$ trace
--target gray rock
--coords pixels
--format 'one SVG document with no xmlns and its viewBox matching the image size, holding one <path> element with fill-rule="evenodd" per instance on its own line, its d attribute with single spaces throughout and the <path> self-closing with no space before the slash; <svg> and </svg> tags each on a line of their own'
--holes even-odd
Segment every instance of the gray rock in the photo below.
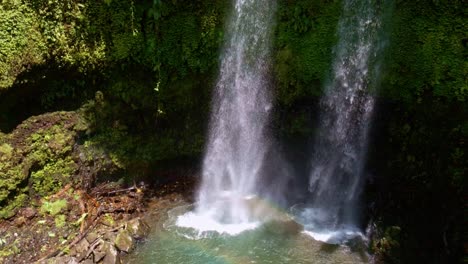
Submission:
<svg viewBox="0 0 468 264">
<path fill-rule="evenodd" d="M 116 237 L 116 233 L 114 232 L 106 232 L 103 236 L 103 238 L 107 241 L 114 241 Z"/>
<path fill-rule="evenodd" d="M 140 218 L 135 218 L 137 219 L 130 220 L 127 224 L 127 229 L 133 237 L 134 238 L 138 240 L 141 239 L 145 238 L 148 234 L 150 230 L 150 229 L 149 225 Z"/>
<path fill-rule="evenodd" d="M 126 230 L 123 230 L 119 232 L 114 242 L 116 247 L 121 251 L 123 251 L 127 253 L 131 251 L 133 249 L 134 245 L 134 241 L 130 233 Z"/>
<path fill-rule="evenodd" d="M 90 232 L 86 237 L 86 239 L 90 244 L 96 241 L 96 238 L 97 240 L 99 236 L 98 235 L 96 232 Z"/>
<path fill-rule="evenodd" d="M 100 239 L 98 246 L 93 250 L 94 262 L 97 263 L 103 259 L 105 257 L 108 246 L 109 248 L 109 243 L 104 241 L 105 240 Z"/>
<path fill-rule="evenodd" d="M 106 253 L 102 251 L 97 251 L 96 249 L 93 253 L 94 257 L 94 263 L 97 263 L 103 259 L 106 255 Z"/>
<path fill-rule="evenodd" d="M 56 257 L 43 261 L 37 262 L 35 263 L 42 264 L 78 264 L 79 262 L 76 258 L 67 256 L 64 256 L 60 257 Z"/>
<path fill-rule="evenodd" d="M 74 250 L 76 253 L 76 257 L 81 260 L 86 257 L 86 254 L 89 248 L 90 244 L 86 239 L 83 239 L 75 245 Z"/>
<path fill-rule="evenodd" d="M 109 243 L 105 243 L 104 246 L 105 252 L 106 254 L 102 262 L 102 264 L 119 264 L 121 263 L 120 258 L 118 254 L 118 250 L 115 247 L 115 246 Z"/>
<path fill-rule="evenodd" d="M 75 257 L 70 257 L 68 262 L 66 263 L 69 264 L 78 264 L 79 263 L 78 259 L 74 258 Z"/>
<path fill-rule="evenodd" d="M 79 263 L 81 264 L 94 264 L 93 260 L 92 260 L 88 258 L 89 259 L 87 259 L 83 261 Z"/>
</svg>

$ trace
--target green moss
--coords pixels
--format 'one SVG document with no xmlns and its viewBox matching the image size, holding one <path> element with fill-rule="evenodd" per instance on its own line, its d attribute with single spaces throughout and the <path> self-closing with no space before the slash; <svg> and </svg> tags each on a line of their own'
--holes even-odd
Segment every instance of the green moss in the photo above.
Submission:
<svg viewBox="0 0 468 264">
<path fill-rule="evenodd" d="M 62 214 L 58 215 L 54 218 L 55 224 L 57 228 L 61 228 L 61 227 L 65 226 L 66 222 L 66 216 Z"/>
<path fill-rule="evenodd" d="M 47 213 L 53 216 L 57 215 L 59 213 L 67 207 L 67 200 L 63 199 L 59 199 L 61 200 L 53 201 L 55 202 L 44 201 L 40 209 L 43 214 Z"/>
<path fill-rule="evenodd" d="M 21 252 L 19 248 L 18 247 L 18 243 L 20 243 L 16 240 L 11 244 L 6 246 L 0 250 L 0 261 L 4 258 L 13 255 L 15 255 Z"/>
<path fill-rule="evenodd" d="M 24 193 L 26 189 L 24 187 L 23 189 L 18 191 L 20 193 L 14 197 L 15 198 L 7 201 L 6 202 L 6 206 L 2 206 L 0 210 L 0 218 L 9 218 L 13 216 L 16 212 L 28 199 L 28 195 Z"/>
<path fill-rule="evenodd" d="M 0 54 L 3 54 L 0 57 L 0 90 L 7 88 L 13 84 L 17 76 L 33 65 L 44 62 L 45 48 L 45 40 L 41 35 L 37 26 L 39 24 L 36 16 L 34 16 L 34 11 L 21 1 L 5 0 L 0 7 Z"/>
<path fill-rule="evenodd" d="M 13 148 L 8 144 L 6 143 L 2 143 L 4 144 L 0 145 L 0 161 L 4 161 L 10 158 L 11 158 L 13 152 Z"/>
<path fill-rule="evenodd" d="M 42 197 L 55 192 L 61 188 L 65 184 L 70 181 L 70 178 L 77 168 L 77 166 L 73 160 L 69 156 L 68 158 L 55 160 L 47 164 L 40 170 L 32 172 L 30 181 L 32 182 L 32 187 L 35 193 L 36 194 Z"/>
<path fill-rule="evenodd" d="M 275 56 L 275 70 L 278 83 L 278 98 L 280 102 L 286 105 L 291 105 L 305 97 L 316 96 L 321 93 L 321 87 L 320 83 L 325 79 L 330 67 L 332 48 L 336 41 L 336 37 L 335 32 L 341 9 L 340 1 L 308 1 L 300 0 L 292 4 L 287 1 L 280 1 L 277 31 L 276 29 L 275 44 L 276 49 Z"/>
</svg>

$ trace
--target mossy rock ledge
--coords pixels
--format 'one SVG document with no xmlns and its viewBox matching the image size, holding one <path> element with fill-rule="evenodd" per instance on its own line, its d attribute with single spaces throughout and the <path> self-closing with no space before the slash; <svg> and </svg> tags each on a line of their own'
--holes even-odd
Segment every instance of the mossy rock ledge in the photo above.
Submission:
<svg viewBox="0 0 468 264">
<path fill-rule="evenodd" d="M 91 150 L 78 142 L 89 132 L 89 125 L 81 111 L 72 111 L 70 112 L 56 112 L 30 117 L 19 125 L 9 134 L 0 133 L 0 219 L 14 216 L 19 208 L 29 203 L 33 203 L 39 199 L 55 193 L 69 183 L 76 188 L 90 188 L 100 171 L 111 173 L 117 170 L 112 161 L 101 151 Z"/>
</svg>

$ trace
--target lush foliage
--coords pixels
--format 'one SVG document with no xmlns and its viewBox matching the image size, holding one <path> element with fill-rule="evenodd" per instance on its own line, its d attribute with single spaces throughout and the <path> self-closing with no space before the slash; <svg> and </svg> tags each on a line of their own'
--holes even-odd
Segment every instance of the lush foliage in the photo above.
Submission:
<svg viewBox="0 0 468 264">
<path fill-rule="evenodd" d="M 370 165 L 379 176 L 374 183 L 375 191 L 369 198 L 375 203 L 375 209 L 385 225 L 390 226 L 396 225 L 401 227 L 400 258 L 393 258 L 391 262 L 411 262 L 412 258 L 428 263 L 457 262 L 462 253 L 464 206 L 463 193 L 467 187 L 466 176 L 468 172 L 466 142 L 468 135 L 468 120 L 467 89 L 468 65 L 466 61 L 468 25 L 463 15 L 464 7 L 461 0 L 448 3 L 437 1 L 397 1 L 391 22 L 390 46 L 386 55 L 381 91 L 381 104 L 376 115 L 375 143 L 371 151 Z"/>
<path fill-rule="evenodd" d="M 468 65 L 466 61 L 467 51 L 467 39 L 466 34 L 468 27 L 464 14 L 466 6 L 460 1 L 452 1 L 448 3 L 437 1 L 421 1 L 411 2 L 401 1 L 396 4 L 396 10 L 391 22 L 393 28 L 390 40 L 391 44 L 385 65 L 388 69 L 388 75 L 385 76 L 384 89 L 391 97 L 404 99 L 407 103 L 420 102 L 425 95 L 432 94 L 437 98 L 466 102 L 468 94 Z"/>
<path fill-rule="evenodd" d="M 38 20 L 36 16 L 28 15 L 33 12 L 31 8 L 17 1 L 1 1 L 0 10 L 0 90 L 10 87 L 15 81 L 19 74 L 23 72 L 33 65 L 44 62 L 45 48 L 45 43 L 38 27 Z"/>
</svg>

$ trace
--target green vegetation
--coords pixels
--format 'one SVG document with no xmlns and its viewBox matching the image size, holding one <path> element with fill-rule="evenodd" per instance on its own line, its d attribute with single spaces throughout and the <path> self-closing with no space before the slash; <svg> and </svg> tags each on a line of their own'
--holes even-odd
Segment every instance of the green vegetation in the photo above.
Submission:
<svg viewBox="0 0 468 264">
<path fill-rule="evenodd" d="M 53 216 L 54 216 L 60 213 L 61 211 L 67 207 L 67 202 L 65 199 L 61 199 L 53 202 L 45 201 L 44 201 L 40 209 L 42 213 L 47 213 Z M 62 218 L 59 214 L 57 217 L 57 218 L 60 223 L 60 218 Z"/>
<path fill-rule="evenodd" d="M 77 173 L 78 169 L 76 164 L 71 155 L 73 146 L 78 132 L 84 127 L 76 126 L 82 122 L 78 114 L 69 112 L 57 112 L 40 117 L 32 117 L 23 123 L 12 133 L 4 137 L 6 142 L 1 145 L 0 168 L 0 217 L 7 218 L 15 214 L 16 210 L 27 201 L 29 195 L 44 197 L 57 191 L 67 183 L 80 181 L 72 177 Z"/>
</svg>

